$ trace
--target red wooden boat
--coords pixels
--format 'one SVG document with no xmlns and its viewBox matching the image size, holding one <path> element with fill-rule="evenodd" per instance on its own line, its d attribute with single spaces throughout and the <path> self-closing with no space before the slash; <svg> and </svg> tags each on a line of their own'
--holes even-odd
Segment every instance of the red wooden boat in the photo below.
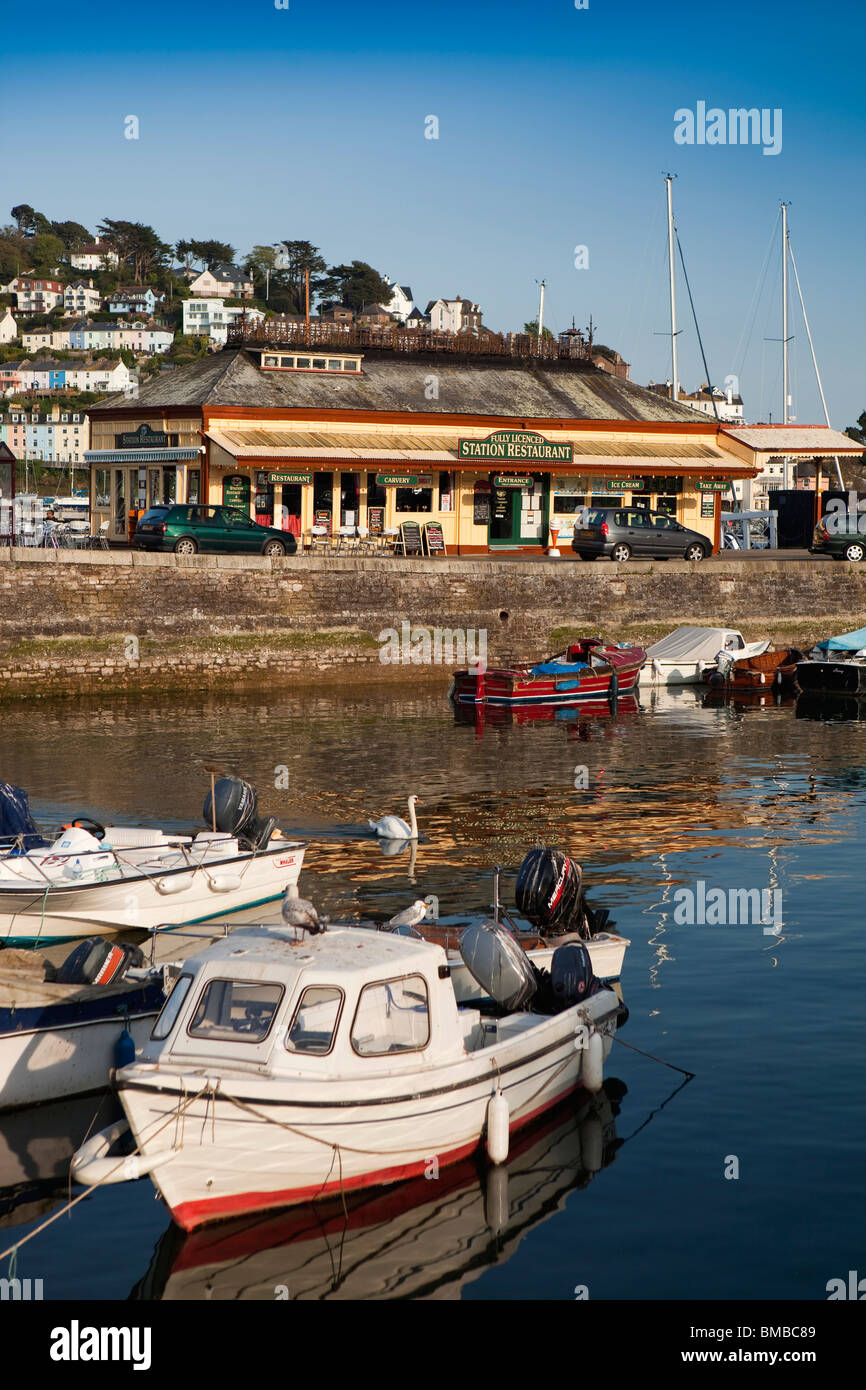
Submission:
<svg viewBox="0 0 866 1390">
<path fill-rule="evenodd" d="M 646 659 L 645 650 L 635 646 L 609 644 L 600 638 L 586 638 L 541 661 L 518 663 L 506 668 L 492 668 L 488 670 L 461 670 L 454 673 L 451 696 L 457 704 L 521 705 L 570 704 L 584 700 L 612 699 L 634 691 L 640 670 Z"/>
</svg>

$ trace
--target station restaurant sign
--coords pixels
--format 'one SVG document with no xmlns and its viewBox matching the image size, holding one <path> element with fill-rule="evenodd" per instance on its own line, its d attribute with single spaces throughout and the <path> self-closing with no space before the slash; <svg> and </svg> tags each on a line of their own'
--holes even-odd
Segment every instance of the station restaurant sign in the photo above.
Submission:
<svg viewBox="0 0 866 1390">
<path fill-rule="evenodd" d="M 166 448 L 168 444 L 168 433 L 153 431 L 149 425 L 143 423 L 136 431 L 121 433 L 115 436 L 115 447 L 123 449 L 132 448 Z"/>
<path fill-rule="evenodd" d="M 312 484 L 313 476 L 311 472 L 273 472 L 269 474 L 269 481 L 270 485 Z"/>
<path fill-rule="evenodd" d="M 573 446 L 569 443 L 555 442 L 534 431 L 499 430 L 482 439 L 458 439 L 458 458 L 477 461 L 496 460 L 517 460 L 545 463 L 571 463 L 573 459 Z"/>
</svg>

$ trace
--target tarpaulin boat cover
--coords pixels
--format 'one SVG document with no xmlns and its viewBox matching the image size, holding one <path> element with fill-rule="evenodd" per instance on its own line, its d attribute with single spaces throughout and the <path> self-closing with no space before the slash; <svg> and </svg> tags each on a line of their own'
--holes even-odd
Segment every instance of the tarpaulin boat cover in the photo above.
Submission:
<svg viewBox="0 0 866 1390">
<path fill-rule="evenodd" d="M 817 643 L 815 649 L 821 651 L 857 651 L 866 647 L 866 627 L 849 633 L 826 639 L 822 642 Z"/>
<path fill-rule="evenodd" d="M 653 661 L 682 663 L 713 662 L 718 652 L 730 644 L 730 649 L 740 651 L 741 635 L 737 630 L 685 625 L 680 627 L 647 649 L 648 663 Z"/>
</svg>

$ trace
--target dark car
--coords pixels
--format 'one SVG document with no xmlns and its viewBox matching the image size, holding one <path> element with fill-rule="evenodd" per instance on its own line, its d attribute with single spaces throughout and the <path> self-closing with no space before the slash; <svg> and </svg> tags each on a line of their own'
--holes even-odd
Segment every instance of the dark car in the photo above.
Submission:
<svg viewBox="0 0 866 1390">
<path fill-rule="evenodd" d="M 866 558 L 866 537 L 855 530 L 843 529 L 836 529 L 835 518 L 830 517 L 820 520 L 814 530 L 810 553 L 828 555 L 837 560 L 862 561 Z"/>
<path fill-rule="evenodd" d="M 134 547 L 145 550 L 172 551 L 179 554 L 209 553 L 256 554 L 272 557 L 294 554 L 297 548 L 296 538 L 290 533 L 259 525 L 239 510 L 221 506 L 179 504 L 152 507 L 139 519 L 134 536 Z"/>
<path fill-rule="evenodd" d="M 585 509 L 582 519 L 576 520 L 572 544 L 573 551 L 588 561 L 605 555 L 618 562 L 635 558 L 682 558 L 692 561 L 702 560 L 712 552 L 712 545 L 706 536 L 684 527 L 667 514 L 634 507 L 594 507 Z"/>
</svg>

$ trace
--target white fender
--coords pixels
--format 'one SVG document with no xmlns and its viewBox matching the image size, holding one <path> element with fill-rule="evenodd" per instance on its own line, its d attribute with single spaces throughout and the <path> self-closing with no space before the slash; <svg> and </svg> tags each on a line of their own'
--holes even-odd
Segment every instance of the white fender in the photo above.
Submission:
<svg viewBox="0 0 866 1390">
<path fill-rule="evenodd" d="M 226 893 L 236 891 L 241 888 L 242 882 L 241 878 L 238 874 L 224 873 L 218 873 L 220 874 L 208 875 L 208 884 L 211 890 L 218 893 Z"/>
<path fill-rule="evenodd" d="M 598 1032 L 591 1032 L 584 1052 L 581 1079 L 585 1088 L 593 1094 L 597 1093 L 602 1089 L 603 1081 L 603 1068 L 604 1056 L 602 1035 Z"/>
<path fill-rule="evenodd" d="M 487 1152 L 492 1163 L 497 1164 L 504 1163 L 508 1156 L 509 1146 L 509 1109 L 508 1102 L 499 1089 L 489 1100 L 487 1110 Z"/>
<path fill-rule="evenodd" d="M 194 873 L 186 873 L 184 874 L 177 874 L 155 880 L 155 885 L 159 893 L 163 895 L 171 895 L 179 893 L 190 887 L 194 880 Z"/>
<path fill-rule="evenodd" d="M 73 1155 L 70 1167 L 70 1177 L 85 1186 L 110 1185 L 137 1179 L 150 1173 L 176 1156 L 177 1151 L 164 1151 L 150 1156 L 130 1155 L 123 1159 L 116 1157 L 106 1157 L 111 1148 L 130 1129 L 126 1120 L 120 1120 L 93 1135 Z"/>
</svg>

